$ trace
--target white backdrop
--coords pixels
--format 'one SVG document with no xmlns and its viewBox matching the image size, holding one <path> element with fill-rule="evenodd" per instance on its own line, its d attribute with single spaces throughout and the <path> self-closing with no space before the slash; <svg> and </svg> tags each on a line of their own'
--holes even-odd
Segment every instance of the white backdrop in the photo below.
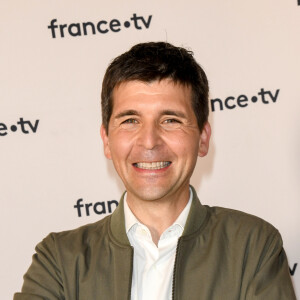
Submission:
<svg viewBox="0 0 300 300">
<path fill-rule="evenodd" d="M 299 74 L 300 67 L 299 52 L 300 5 L 294 0 L 267 0 L 261 1 L 219 0 L 153 1 L 139 0 L 106 2 L 93 0 L 63 1 L 14 0 L 1 2 L 0 37 L 1 86 L 0 125 L 0 154 L 1 176 L 0 180 L 1 220 L 0 226 L 2 246 L 0 261 L 0 275 L 4 284 L 1 289 L 2 299 L 11 299 L 13 294 L 21 288 L 23 275 L 30 264 L 35 245 L 50 232 L 69 229 L 98 220 L 110 212 L 108 200 L 118 200 L 123 190 L 111 163 L 105 160 L 99 134 L 101 120 L 100 103 L 101 80 L 110 60 L 138 42 L 163 40 L 192 49 L 198 62 L 203 66 L 209 78 L 214 109 L 210 116 L 213 133 L 210 154 L 205 158 L 199 160 L 192 182 L 204 204 L 230 207 L 257 215 L 272 223 L 282 234 L 297 294 L 300 295 L 300 238 L 299 204 L 300 188 L 300 138 L 299 133 L 300 93 Z M 81 218 L 74 206 L 79 198 L 83 204 L 93 203 L 88 214 L 83 208 Z M 92 209 L 95 204 L 98 214 Z M 101 214 L 103 206 L 107 212 Z"/>
</svg>

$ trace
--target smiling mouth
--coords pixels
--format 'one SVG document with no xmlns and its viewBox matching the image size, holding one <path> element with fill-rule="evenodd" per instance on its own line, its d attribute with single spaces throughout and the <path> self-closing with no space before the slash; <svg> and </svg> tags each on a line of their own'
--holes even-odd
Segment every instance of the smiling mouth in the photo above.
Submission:
<svg viewBox="0 0 300 300">
<path fill-rule="evenodd" d="M 162 169 L 167 167 L 172 163 L 169 161 L 163 161 L 161 162 L 144 162 L 136 163 L 132 164 L 135 165 L 133 166 L 139 169 L 153 170 L 157 170 Z"/>
</svg>

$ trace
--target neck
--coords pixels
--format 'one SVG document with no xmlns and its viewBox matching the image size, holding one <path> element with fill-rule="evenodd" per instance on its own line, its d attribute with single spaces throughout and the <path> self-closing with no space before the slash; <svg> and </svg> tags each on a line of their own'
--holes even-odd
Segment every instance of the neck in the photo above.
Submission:
<svg viewBox="0 0 300 300">
<path fill-rule="evenodd" d="M 189 199 L 189 187 L 183 190 L 179 195 L 173 195 L 167 198 L 163 198 L 155 200 L 145 200 L 139 199 L 127 191 L 127 203 L 129 207 L 138 220 L 143 224 L 147 226 L 151 234 L 153 242 L 157 245 L 160 238 L 163 232 L 174 223 L 187 204 Z"/>
</svg>

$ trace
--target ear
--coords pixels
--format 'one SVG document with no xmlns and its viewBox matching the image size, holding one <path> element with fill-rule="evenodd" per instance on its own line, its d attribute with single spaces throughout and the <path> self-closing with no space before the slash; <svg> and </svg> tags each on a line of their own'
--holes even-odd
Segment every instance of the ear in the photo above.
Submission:
<svg viewBox="0 0 300 300">
<path fill-rule="evenodd" d="M 200 157 L 204 157 L 208 152 L 209 148 L 209 144 L 211 133 L 211 128 L 209 123 L 207 121 L 204 126 L 200 135 L 199 147 L 198 152 L 198 156 Z"/>
<path fill-rule="evenodd" d="M 103 142 L 104 151 L 104 155 L 105 153 L 106 158 L 111 159 L 111 154 L 109 144 L 109 140 L 108 135 L 105 128 L 102 123 L 100 130 L 100 134 Z"/>
</svg>

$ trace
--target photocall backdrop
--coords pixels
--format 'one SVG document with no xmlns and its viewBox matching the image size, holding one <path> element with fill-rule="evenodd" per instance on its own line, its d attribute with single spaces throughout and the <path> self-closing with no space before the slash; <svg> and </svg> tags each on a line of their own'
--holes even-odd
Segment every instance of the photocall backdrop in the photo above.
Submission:
<svg viewBox="0 0 300 300">
<path fill-rule="evenodd" d="M 296 292 L 300 296 L 300 223 L 299 219 L 300 171 L 300 128 L 299 115 L 300 111 L 299 56 L 300 0 L 209 1 L 172 1 L 120 0 L 111 2 L 91 0 L 80 1 L 68 0 L 61 1 L 13 0 L 1 2 L 0 34 L 1 38 L 0 56 L 1 66 L 0 147 L 1 243 L 0 270 L 2 299 L 11 299 L 14 292 L 20 290 L 23 281 L 22 277 L 30 264 L 35 245 L 50 232 L 70 229 L 99 220 L 114 210 L 124 189 L 113 168 L 112 163 L 104 158 L 99 132 L 101 122 L 100 99 L 101 83 L 105 69 L 111 60 L 138 42 L 155 41 L 167 41 L 193 50 L 195 57 L 205 70 L 210 82 L 210 121 L 212 128 L 212 142 L 208 156 L 198 161 L 192 182 L 204 204 L 234 208 L 256 215 L 270 222 L 281 232 Z"/>
</svg>

